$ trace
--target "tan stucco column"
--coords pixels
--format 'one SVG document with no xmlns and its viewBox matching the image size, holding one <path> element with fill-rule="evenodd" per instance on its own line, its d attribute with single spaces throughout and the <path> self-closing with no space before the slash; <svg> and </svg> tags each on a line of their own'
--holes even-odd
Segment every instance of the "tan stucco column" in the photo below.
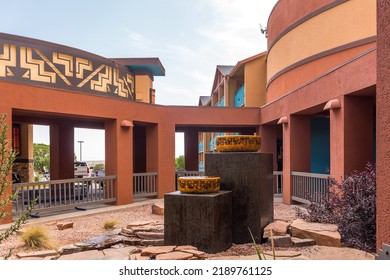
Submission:
<svg viewBox="0 0 390 280">
<path fill-rule="evenodd" d="M 114 183 L 114 193 L 117 199 L 116 204 L 121 205 L 128 204 L 133 202 L 133 126 L 121 126 L 121 120 L 107 120 L 105 123 L 105 171 L 107 176 L 112 175 L 118 176 Z"/>
<path fill-rule="evenodd" d="M 290 115 L 288 119 L 288 122 L 283 124 L 283 202 L 288 205 L 292 202 L 291 198 L 292 194 L 292 178 L 291 171 L 306 172 L 310 172 L 310 116 Z"/>
</svg>

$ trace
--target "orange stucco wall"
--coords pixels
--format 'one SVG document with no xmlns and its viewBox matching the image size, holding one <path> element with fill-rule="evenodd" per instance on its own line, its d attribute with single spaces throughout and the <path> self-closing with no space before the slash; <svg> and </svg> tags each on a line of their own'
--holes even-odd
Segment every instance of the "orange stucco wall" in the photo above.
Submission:
<svg viewBox="0 0 390 280">
<path fill-rule="evenodd" d="M 378 250 L 384 243 L 390 244 L 390 179 L 389 181 L 390 173 L 389 169 L 390 163 L 390 109 L 389 111 L 390 97 L 389 93 L 390 91 L 390 53 L 389 49 L 390 43 L 390 3 L 386 0 L 378 0 L 378 69 L 377 98 L 376 102 L 377 108 L 377 168 L 376 172 L 377 180 L 377 246 Z"/>
<path fill-rule="evenodd" d="M 277 41 L 274 42 L 269 51 L 267 61 L 267 81 L 269 86 L 279 81 L 286 82 L 280 75 L 297 67 L 307 63 L 319 56 L 326 56 L 330 54 L 339 52 L 359 44 L 367 44 L 367 41 L 376 36 L 376 25 L 375 21 L 376 13 L 376 6 L 375 1 L 367 0 L 357 0 L 353 1 L 348 1 L 323 11 L 301 23 L 298 24 L 288 32 L 279 36 Z M 302 71 L 299 68 L 300 82 L 307 81 L 314 77 L 312 71 Z M 270 18 L 270 22 L 276 22 L 281 14 L 276 11 L 284 5 L 277 5 Z M 285 93 L 280 91 L 272 90 L 272 95 L 268 96 L 268 101 L 271 101 Z M 333 64 L 329 62 L 327 70 L 330 70 L 341 58 L 333 57 Z M 317 69 L 311 65 L 311 69 L 316 69 L 313 71 L 321 71 L 326 70 L 325 65 L 321 65 L 320 69 Z M 297 5 L 295 6 L 290 6 L 290 10 L 301 9 L 302 5 Z"/>
</svg>

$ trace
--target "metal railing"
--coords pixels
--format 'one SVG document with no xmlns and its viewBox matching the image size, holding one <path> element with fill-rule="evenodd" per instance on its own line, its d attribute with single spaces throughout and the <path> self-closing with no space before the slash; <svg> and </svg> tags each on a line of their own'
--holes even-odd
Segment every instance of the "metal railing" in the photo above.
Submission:
<svg viewBox="0 0 390 280">
<path fill-rule="evenodd" d="M 150 172 L 148 173 L 134 173 L 133 176 L 133 197 L 136 198 L 144 198 L 148 197 L 157 196 L 158 192 L 157 191 L 157 177 L 158 173 L 156 172 Z"/>
<path fill-rule="evenodd" d="M 274 194 L 278 195 L 282 195 L 283 193 L 283 171 L 275 171 L 273 172 L 274 178 Z"/>
<path fill-rule="evenodd" d="M 321 204 L 328 199 L 329 188 L 330 184 L 330 178 L 328 174 L 320 174 L 312 173 L 296 172 L 292 171 L 292 200 L 303 203 L 309 204 L 315 202 Z"/>
<path fill-rule="evenodd" d="M 33 200 L 38 199 L 32 213 L 41 213 L 85 206 L 86 204 L 103 203 L 107 203 L 116 201 L 116 198 L 114 194 L 114 181 L 116 178 L 115 174 L 112 176 L 58 180 L 39 182 L 13 184 L 12 188 L 14 192 L 18 192 L 18 199 L 13 202 L 13 213 L 17 215 L 26 211 L 29 205 Z"/>
<path fill-rule="evenodd" d="M 175 178 L 176 186 L 176 191 L 177 189 L 178 183 L 178 179 L 179 177 L 196 176 L 204 176 L 205 174 L 205 172 L 203 171 L 176 171 L 176 180 Z"/>
</svg>

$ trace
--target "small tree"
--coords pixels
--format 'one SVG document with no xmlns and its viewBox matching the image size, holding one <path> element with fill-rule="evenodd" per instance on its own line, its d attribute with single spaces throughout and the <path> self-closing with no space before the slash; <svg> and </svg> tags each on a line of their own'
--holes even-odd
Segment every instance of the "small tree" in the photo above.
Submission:
<svg viewBox="0 0 390 280">
<path fill-rule="evenodd" d="M 9 174 L 11 173 L 13 164 L 15 158 L 15 154 L 10 146 L 9 142 L 7 138 L 8 126 L 5 122 L 6 115 L 2 114 L 0 117 L 0 222 L 5 220 L 10 213 L 7 210 L 7 206 L 18 198 L 18 194 L 17 192 L 9 194 L 8 195 L 7 190 L 11 187 L 11 183 L 9 179 Z M 6 239 L 16 231 L 19 229 L 22 224 L 26 223 L 28 216 L 30 215 L 35 202 L 33 202 L 29 207 L 27 212 L 21 215 L 10 227 L 0 234 L 0 243 Z M 11 254 L 11 249 L 9 254 L 3 257 L 8 258 Z"/>
<path fill-rule="evenodd" d="M 177 170 L 184 170 L 185 166 L 184 155 L 180 155 L 179 157 L 175 159 L 176 169 Z"/>
<path fill-rule="evenodd" d="M 50 146 L 45 144 L 35 144 L 34 142 L 33 147 L 34 168 L 34 170 L 41 172 L 41 173 L 46 172 L 50 169 Z"/>
</svg>

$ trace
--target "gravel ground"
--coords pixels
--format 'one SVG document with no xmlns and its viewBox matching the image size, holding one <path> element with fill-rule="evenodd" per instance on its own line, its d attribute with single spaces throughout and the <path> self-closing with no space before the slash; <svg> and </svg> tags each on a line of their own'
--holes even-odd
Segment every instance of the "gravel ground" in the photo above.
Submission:
<svg viewBox="0 0 390 280">
<path fill-rule="evenodd" d="M 117 221 L 117 228 L 125 227 L 129 222 L 140 221 L 159 221 L 163 222 L 163 216 L 153 215 L 151 209 L 151 204 L 118 210 L 109 211 L 101 213 L 82 216 L 70 219 L 74 224 L 74 228 L 61 231 L 57 229 L 56 222 L 61 222 L 54 217 L 52 221 L 42 224 L 47 230 L 55 248 L 59 248 L 62 246 L 72 244 L 102 235 L 107 231 L 102 228 L 105 221 L 113 220 Z M 0 244 L 0 256 L 5 255 L 11 247 L 14 253 L 23 252 L 27 250 L 19 236 L 15 234 Z M 253 255 L 256 253 L 252 244 L 234 244 L 227 251 L 212 255 L 215 256 L 224 256 Z M 288 221 L 292 221 L 295 217 L 295 210 L 288 206 L 280 203 L 274 203 L 274 218 Z M 30 225 L 24 225 L 24 229 Z"/>
</svg>

